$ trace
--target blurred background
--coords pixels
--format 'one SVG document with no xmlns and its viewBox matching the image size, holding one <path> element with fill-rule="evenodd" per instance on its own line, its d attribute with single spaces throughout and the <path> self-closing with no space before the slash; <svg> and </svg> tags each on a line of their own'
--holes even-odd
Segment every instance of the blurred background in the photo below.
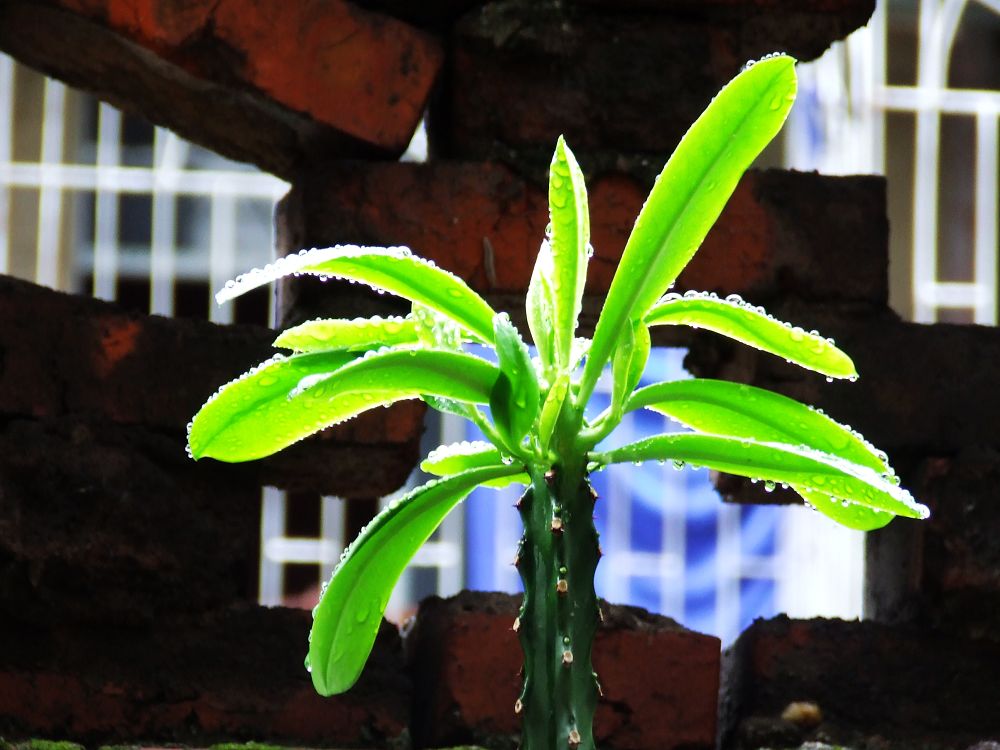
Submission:
<svg viewBox="0 0 1000 750">
<path fill-rule="evenodd" d="M 272 319 L 271 296 L 263 292 L 217 308 L 210 295 L 235 274 L 272 259 L 274 205 L 289 187 L 279 179 L 222 158 L 0 56 L 0 271 L 55 288 L 116 301 L 127 308 L 156 314 L 268 325 Z M 809 65 L 799 65 L 800 95 L 781 138 L 761 163 L 834 174 L 876 173 L 888 176 L 891 231 L 891 306 L 907 320 L 997 324 L 998 116 L 1000 112 L 1000 0 L 888 0 L 879 3 L 871 23 Z M 729 642 L 756 616 L 861 616 L 864 535 L 839 527 L 802 507 L 742 506 L 721 504 L 706 472 L 646 464 L 610 470 L 597 477 L 599 524 L 605 556 L 598 571 L 598 593 L 612 601 L 640 605 Z M 395 593 L 388 616 L 401 621 L 426 594 L 450 595 L 463 587 L 515 591 L 520 584 L 510 562 L 520 529 L 513 496 L 486 491 L 473 495 L 421 551 Z M 345 544 L 345 503 L 339 499 L 264 490 L 261 506 L 260 602 L 310 607 Z M 473 437 L 463 423 L 433 414 L 428 424 L 424 448 Z M 647 380 L 683 377 L 683 350 L 655 350 Z M 630 415 L 618 434 L 621 440 L 671 428 L 664 418 L 651 413 Z M 420 161 L 426 155 L 426 137 L 419 130 L 404 159 Z"/>
</svg>

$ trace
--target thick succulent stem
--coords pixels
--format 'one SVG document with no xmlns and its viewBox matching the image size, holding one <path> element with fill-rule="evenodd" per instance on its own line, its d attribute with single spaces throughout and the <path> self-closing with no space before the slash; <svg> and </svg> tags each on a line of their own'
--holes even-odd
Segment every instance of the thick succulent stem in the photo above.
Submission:
<svg viewBox="0 0 1000 750">
<path fill-rule="evenodd" d="M 525 659 L 523 689 L 514 709 L 523 715 L 522 750 L 594 750 L 592 721 L 599 691 L 590 656 L 599 614 L 593 579 L 600 554 L 593 519 L 595 496 L 581 464 L 562 463 L 549 470 L 532 471 L 532 485 L 518 503 L 525 531 L 518 552 L 517 566 L 524 584 L 525 594 L 517 625 Z"/>
</svg>

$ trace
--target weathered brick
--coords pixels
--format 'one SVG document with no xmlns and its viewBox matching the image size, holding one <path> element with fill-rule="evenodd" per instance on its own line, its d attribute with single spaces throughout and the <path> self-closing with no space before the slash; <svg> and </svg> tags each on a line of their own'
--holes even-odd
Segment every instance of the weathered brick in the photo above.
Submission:
<svg viewBox="0 0 1000 750">
<path fill-rule="evenodd" d="M 170 435 L 173 448 L 182 459 L 186 423 L 215 389 L 272 354 L 273 330 L 243 325 L 223 326 L 210 323 L 128 313 L 109 303 L 56 292 L 22 281 L 0 276 L 0 370 L 0 415 L 40 418 L 70 417 L 144 427 Z M 417 402 L 405 402 L 387 410 L 377 409 L 263 461 L 225 466 L 223 476 L 292 488 L 304 488 L 347 497 L 369 497 L 387 494 L 402 484 L 415 464 L 424 408 Z"/>
<path fill-rule="evenodd" d="M 403 244 L 466 279 L 473 287 L 516 316 L 523 315 L 523 297 L 547 221 L 547 201 L 544 187 L 497 163 L 440 162 L 424 164 L 352 163 L 331 165 L 304 173 L 283 205 L 283 250 L 347 243 L 382 245 Z M 848 302 L 880 309 L 887 300 L 887 223 L 884 217 L 885 191 L 883 179 L 868 177 L 835 178 L 778 170 L 747 173 L 696 257 L 678 281 L 678 287 L 739 294 L 762 303 L 778 297 L 797 297 L 815 302 Z M 589 272 L 582 330 L 591 329 L 649 185 L 622 172 L 594 176 L 589 185 L 594 253 Z M 337 300 L 323 285 L 314 284 L 315 295 Z"/>
<path fill-rule="evenodd" d="M 274 0 L 198 0 L 181 4 L 167 0 L 54 0 L 46 4 L 13 0 L 0 7 L 0 47 L 22 61 L 168 127 L 194 141 L 233 158 L 251 162 L 289 179 L 298 167 L 319 158 L 402 153 L 413 134 L 444 56 L 436 39 L 393 18 L 363 10 L 341 0 L 303 0 L 289 4 Z"/>
<path fill-rule="evenodd" d="M 721 750 L 756 750 L 761 747 L 795 747 L 806 739 L 884 750 L 956 750 L 1000 734 L 1000 714 L 996 709 L 1000 696 L 1000 644 L 981 640 L 969 640 L 866 622 L 823 620 L 795 621 L 782 616 L 769 621 L 757 620 L 723 656 L 723 687 L 720 718 Z M 780 718 L 785 708 L 795 701 L 810 701 L 819 707 L 822 722 L 812 727 Z"/>
<path fill-rule="evenodd" d="M 11 740 L 41 736 L 73 740 L 92 747 L 99 743 L 146 742 L 200 744 L 223 740 L 279 741 L 299 747 L 390 747 L 406 741 L 411 693 L 410 682 L 404 673 L 398 634 L 391 626 L 384 627 L 359 683 L 347 693 L 327 700 L 315 693 L 302 663 L 310 621 L 309 612 L 252 607 L 189 619 L 162 619 L 144 629 L 64 629 L 56 619 L 50 628 L 20 628 L 7 621 L 0 625 L 0 734 Z"/>
<path fill-rule="evenodd" d="M 455 27 L 446 95 L 431 118 L 432 140 L 442 153 L 464 158 L 502 155 L 506 150 L 549 149 L 561 132 L 576 150 L 603 149 L 668 153 L 719 89 L 746 61 L 780 49 L 804 60 L 816 58 L 834 41 L 865 23 L 874 8 L 873 0 L 844 3 L 747 3 L 637 2 L 624 13 L 618 4 L 600 0 L 589 3 L 531 3 L 511 0 L 486 5 L 465 15 Z"/>
<path fill-rule="evenodd" d="M 414 739 L 420 746 L 439 747 L 471 742 L 513 748 L 520 725 L 512 707 L 520 689 L 518 672 L 522 659 L 518 640 L 511 628 L 519 606 L 517 596 L 464 592 L 448 600 L 433 598 L 424 601 L 404 642 L 415 685 Z M 594 724 L 598 744 L 618 750 L 656 750 L 714 748 L 719 666 L 719 639 L 688 631 L 671 620 L 634 608 L 605 605 L 605 618 L 594 644 L 594 663 L 603 691 Z"/>
<path fill-rule="evenodd" d="M 0 427 L 0 610 L 0 621 L 124 624 L 148 623 L 176 613 L 194 613 L 256 599 L 257 551 L 259 544 L 259 487 L 245 478 L 237 481 L 219 465 L 193 464 L 171 439 L 154 431 L 68 417 L 29 419 L 7 417 Z"/>
<path fill-rule="evenodd" d="M 1000 452 L 997 448 L 975 445 L 961 450 L 953 456 L 926 459 L 914 473 L 914 490 L 931 509 L 932 515 L 926 522 L 907 526 L 893 534 L 875 534 L 868 542 L 867 588 L 868 600 L 866 607 L 874 618 L 889 622 L 915 622 L 927 627 L 973 637 L 990 637 L 1000 642 L 1000 549 L 996 541 L 1000 536 L 1000 507 L 996 502 L 996 488 L 1000 482 Z"/>
</svg>

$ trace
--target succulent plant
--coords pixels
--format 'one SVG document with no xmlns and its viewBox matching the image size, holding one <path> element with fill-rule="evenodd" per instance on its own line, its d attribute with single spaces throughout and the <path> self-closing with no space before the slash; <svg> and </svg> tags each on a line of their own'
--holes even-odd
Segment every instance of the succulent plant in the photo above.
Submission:
<svg viewBox="0 0 1000 750">
<path fill-rule="evenodd" d="M 420 398 L 438 410 L 460 415 L 478 426 L 488 441 L 439 447 L 421 465 L 438 478 L 409 492 L 382 511 L 347 549 L 316 607 L 307 661 L 316 690 L 325 695 L 346 691 L 356 681 L 368 657 L 393 587 L 409 561 L 451 510 L 478 486 L 526 485 L 518 506 L 525 530 L 515 557 L 526 593 L 515 625 L 524 650 L 524 684 L 515 709 L 522 716 L 524 749 L 594 748 L 592 725 L 599 687 L 590 659 L 599 613 L 593 578 L 600 555 L 589 474 L 615 462 L 676 461 L 790 486 L 818 511 L 854 529 L 878 529 L 897 515 L 921 518 L 928 512 L 900 487 L 884 456 L 851 429 L 790 398 L 747 385 L 703 379 L 659 383 L 636 390 L 650 351 L 650 326 L 687 325 L 717 332 L 832 378 L 856 379 L 853 361 L 830 340 L 776 320 L 736 297 L 668 292 L 717 218 L 746 168 L 779 130 L 796 95 L 794 59 L 775 54 L 747 67 L 725 86 L 676 147 L 640 212 L 590 340 L 575 336 L 591 249 L 587 194 L 582 172 L 567 144 L 560 137 L 551 163 L 549 187 L 550 220 L 529 285 L 525 308 L 535 356 L 506 313 L 498 313 L 462 280 L 403 248 L 337 247 L 304 251 L 237 278 L 218 294 L 221 301 L 291 273 L 352 280 L 412 301 L 412 313 L 404 317 L 311 321 L 282 332 L 274 343 L 292 354 L 275 356 L 219 390 L 198 412 L 189 429 L 189 451 L 193 456 L 240 462 L 267 456 L 329 425 L 399 400 Z M 691 429 L 602 450 L 597 448 L 629 410 L 655 409 Z M 613 383 L 610 406 L 596 416 L 586 411 L 598 378 L 610 362 Z M 467 342 L 494 348 L 495 363 L 465 349 Z"/>
</svg>

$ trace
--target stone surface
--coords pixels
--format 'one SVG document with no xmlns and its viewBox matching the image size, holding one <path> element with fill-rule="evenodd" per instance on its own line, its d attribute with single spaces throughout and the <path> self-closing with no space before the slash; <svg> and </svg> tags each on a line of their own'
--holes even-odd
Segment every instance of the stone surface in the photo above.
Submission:
<svg viewBox="0 0 1000 750">
<path fill-rule="evenodd" d="M 517 596 L 464 592 L 450 599 L 425 599 L 405 638 L 407 657 L 417 688 L 413 732 L 417 745 L 440 748 L 469 741 L 493 747 L 515 747 L 520 724 L 512 708 L 520 688 L 521 653 L 516 635 L 511 629 L 519 605 Z M 635 608 L 604 605 L 605 618 L 594 643 L 594 664 L 603 689 L 595 720 L 595 738 L 601 746 L 624 750 L 689 750 L 714 748 L 719 646 L 718 639 L 689 631 L 670 620 Z"/>
<path fill-rule="evenodd" d="M 755 750 L 762 747 L 796 747 L 807 739 L 873 750 L 955 750 L 1000 734 L 1000 714 L 995 710 L 1000 698 L 1000 672 L 986 665 L 1000 664 L 1000 644 L 872 623 L 831 620 L 795 621 L 782 616 L 771 620 L 757 620 L 724 655 L 720 724 L 721 750 Z M 819 705 L 823 722 L 809 730 L 780 718 L 789 703 L 807 700 Z"/>
<path fill-rule="evenodd" d="M 446 97 L 432 111 L 431 141 L 441 153 L 464 158 L 502 155 L 509 150 L 530 152 L 542 148 L 535 158 L 544 160 L 559 134 L 564 134 L 575 151 L 598 149 L 668 153 L 724 83 L 731 79 L 745 62 L 778 50 L 808 61 L 819 55 L 833 42 L 866 22 L 875 6 L 872 0 L 832 3 L 735 3 L 653 2 L 635 3 L 625 11 L 606 0 L 589 3 L 531 2 L 505 0 L 471 11 L 455 26 Z"/>
<path fill-rule="evenodd" d="M 50 628 L 24 628 L 5 620 L 0 626 L 0 735 L 12 740 L 43 736 L 69 739 L 92 747 L 99 743 L 182 743 L 196 745 L 217 741 L 249 740 L 280 742 L 299 747 L 405 747 L 412 685 L 404 674 L 398 634 L 393 627 L 384 627 L 359 683 L 347 694 L 325 699 L 315 693 L 302 663 L 311 617 L 306 611 L 251 607 L 188 619 L 164 618 L 145 628 L 67 629 L 55 621 Z"/>
<path fill-rule="evenodd" d="M 271 330 L 243 325 L 223 326 L 205 322 L 126 313 L 110 303 L 56 292 L 5 276 L 0 279 L 0 375 L 0 415 L 41 419 L 70 416 L 86 420 L 144 427 L 170 438 L 174 458 L 184 460 L 185 425 L 204 401 L 220 386 L 274 353 L 270 345 L 276 334 Z M 372 411 L 263 461 L 205 469 L 218 472 L 219 479 L 308 489 L 350 497 L 368 497 L 386 494 L 401 486 L 416 462 L 424 408 L 417 402 L 405 402 L 390 409 Z M 215 462 L 206 459 L 198 464 L 207 467 Z"/>
<path fill-rule="evenodd" d="M 194 0 L 180 4 L 170 0 L 52 0 L 46 4 L 15 0 L 0 5 L 0 48 L 28 64 L 75 85 L 229 157 L 254 163 L 289 180 L 300 166 L 320 158 L 400 154 L 410 142 L 443 59 L 443 49 L 434 38 L 395 19 L 366 11 L 341 0 L 298 0 L 289 4 L 271 0 Z"/>
<path fill-rule="evenodd" d="M 403 244 L 467 280 L 471 286 L 516 316 L 523 316 L 523 298 L 547 221 L 547 200 L 543 186 L 497 163 L 440 162 L 425 164 L 368 164 L 355 162 L 327 166 L 302 175 L 282 207 L 282 249 L 287 252 L 304 247 L 350 243 L 380 245 Z M 747 173 L 696 257 L 681 276 L 677 288 L 734 293 L 764 304 L 776 298 L 799 298 L 814 304 L 840 303 L 881 309 L 887 300 L 887 231 L 884 180 L 868 177 L 835 178 L 776 170 Z M 591 261 L 581 331 L 590 330 L 650 184 L 624 173 L 594 175 L 589 185 L 595 255 Z M 329 291 L 315 283 L 317 297 Z"/>
</svg>

